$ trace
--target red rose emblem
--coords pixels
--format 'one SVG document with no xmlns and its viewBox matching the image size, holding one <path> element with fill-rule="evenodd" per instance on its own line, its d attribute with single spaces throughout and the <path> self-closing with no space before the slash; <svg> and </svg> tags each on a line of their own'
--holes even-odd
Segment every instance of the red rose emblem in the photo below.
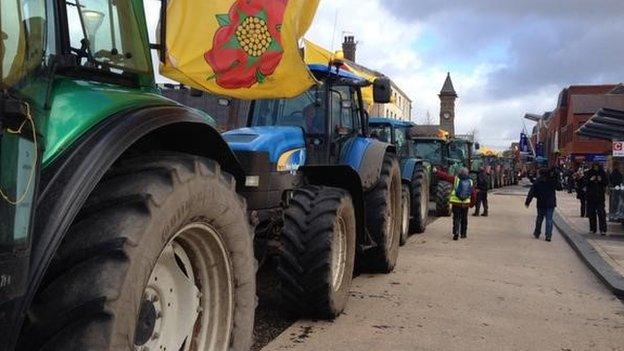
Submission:
<svg viewBox="0 0 624 351">
<path fill-rule="evenodd" d="M 282 58 L 283 52 L 281 40 L 281 28 L 286 7 L 288 0 L 238 0 L 232 6 L 228 14 L 216 15 L 217 20 L 220 25 L 214 36 L 212 49 L 204 54 L 204 58 L 214 71 L 214 76 L 208 79 L 216 79 L 217 85 L 227 89 L 248 88 L 257 83 L 263 83 L 266 77 L 272 75 Z"/>
</svg>

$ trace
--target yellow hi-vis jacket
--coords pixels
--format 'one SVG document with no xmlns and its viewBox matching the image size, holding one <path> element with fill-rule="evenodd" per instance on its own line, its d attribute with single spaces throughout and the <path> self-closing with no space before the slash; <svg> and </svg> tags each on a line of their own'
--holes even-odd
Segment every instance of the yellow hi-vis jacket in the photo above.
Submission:
<svg viewBox="0 0 624 351">
<path fill-rule="evenodd" d="M 459 184 L 460 178 L 456 176 L 454 181 L 454 185 L 450 196 L 450 203 L 453 204 L 457 204 L 469 206 L 471 203 L 472 193 L 467 199 L 463 200 L 459 198 L 456 194 L 456 190 Z M 472 189 L 474 186 L 472 179 L 469 179 L 471 186 Z"/>
</svg>

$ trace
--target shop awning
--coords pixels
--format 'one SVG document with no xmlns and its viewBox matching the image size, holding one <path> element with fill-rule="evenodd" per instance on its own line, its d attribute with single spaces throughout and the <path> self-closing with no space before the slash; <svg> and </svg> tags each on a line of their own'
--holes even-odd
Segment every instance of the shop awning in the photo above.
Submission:
<svg viewBox="0 0 624 351">
<path fill-rule="evenodd" d="M 582 136 L 593 138 L 609 140 L 624 140 L 624 111 L 605 108 L 601 109 L 595 114 L 583 125 L 575 132 Z"/>
</svg>

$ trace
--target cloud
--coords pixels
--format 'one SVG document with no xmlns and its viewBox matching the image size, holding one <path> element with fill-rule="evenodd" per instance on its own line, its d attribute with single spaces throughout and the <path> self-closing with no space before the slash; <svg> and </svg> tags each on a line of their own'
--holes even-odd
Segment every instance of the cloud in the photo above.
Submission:
<svg viewBox="0 0 624 351">
<path fill-rule="evenodd" d="M 457 104 L 457 130 L 462 133 L 477 128 L 484 144 L 500 148 L 506 147 L 517 138 L 523 123 L 521 119 L 525 112 L 541 112 L 553 108 L 560 89 L 573 84 L 618 83 L 624 76 L 624 46 L 620 45 L 620 38 L 624 38 L 624 13 L 621 0 L 534 0 L 512 1 L 488 0 L 457 1 L 443 0 L 349 0 L 335 1 L 323 0 L 308 37 L 326 46 L 330 45 L 337 12 L 334 48 L 340 47 L 343 30 L 353 33 L 360 42 L 358 49 L 358 62 L 382 71 L 392 77 L 413 100 L 414 117 L 421 122 L 428 111 L 436 121 L 439 111 L 438 94 L 447 71 L 451 71 L 454 83 L 460 97 Z"/>
</svg>

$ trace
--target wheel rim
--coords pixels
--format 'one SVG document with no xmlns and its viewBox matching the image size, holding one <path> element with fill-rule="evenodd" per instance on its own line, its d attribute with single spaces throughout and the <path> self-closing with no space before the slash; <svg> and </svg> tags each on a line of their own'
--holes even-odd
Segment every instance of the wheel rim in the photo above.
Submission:
<svg viewBox="0 0 624 351">
<path fill-rule="evenodd" d="M 410 208 L 409 193 L 407 193 L 407 194 L 403 196 L 402 207 L 402 236 L 406 239 L 407 239 L 409 228 L 410 212 Z"/>
<path fill-rule="evenodd" d="M 337 224 L 334 229 L 331 252 L 332 257 L 331 262 L 331 267 L 332 287 L 333 291 L 338 291 L 341 287 L 345 272 L 347 251 L 346 232 L 347 234 L 346 226 L 343 219 L 339 216 L 337 219 Z"/>
<path fill-rule="evenodd" d="M 234 295 L 232 268 L 228 252 L 220 234 L 206 223 L 192 223 L 179 230 L 164 248 L 153 269 L 143 295 L 135 336 L 135 350 L 145 351 L 154 350 L 228 350 L 233 325 Z"/>
</svg>

